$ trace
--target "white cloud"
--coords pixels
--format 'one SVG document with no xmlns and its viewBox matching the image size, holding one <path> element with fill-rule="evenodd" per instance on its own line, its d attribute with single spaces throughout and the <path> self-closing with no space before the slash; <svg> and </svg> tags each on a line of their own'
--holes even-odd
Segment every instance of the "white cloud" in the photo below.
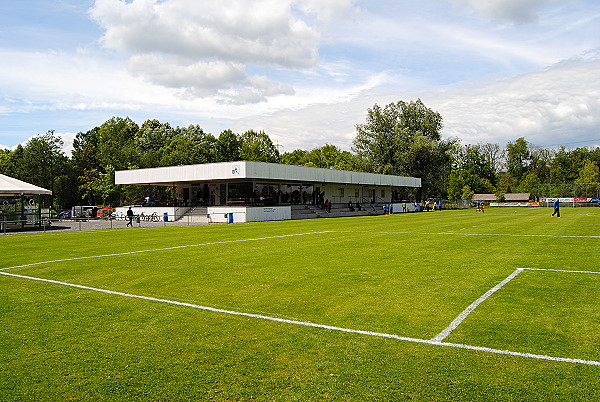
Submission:
<svg viewBox="0 0 600 402">
<path fill-rule="evenodd" d="M 46 52 L 4 51 L 0 49 L 0 56 L 5 62 L 0 64 L 0 83 L 4 96 L 10 98 L 11 102 L 5 102 L 3 106 L 11 112 L 31 112 L 37 110 L 70 110 L 117 109 L 130 110 L 138 108 L 149 99 L 166 101 L 172 99 L 172 95 L 167 91 L 156 86 L 151 86 L 139 79 L 134 78 L 123 69 L 119 60 L 112 60 L 96 54 L 70 54 L 52 51 Z"/>
<path fill-rule="evenodd" d="M 487 142 L 507 142 L 523 136 L 530 142 L 540 145 L 551 145 L 562 142 L 567 143 L 589 140 L 600 142 L 600 83 L 595 77 L 600 76 L 600 57 L 587 57 L 568 60 L 557 64 L 543 71 L 526 74 L 507 80 L 484 84 L 479 87 L 473 86 L 454 89 L 431 96 L 431 107 L 436 108 L 445 118 L 445 135 L 458 137 L 468 143 Z"/>
<path fill-rule="evenodd" d="M 556 4 L 559 0 L 447 0 L 455 5 L 464 6 L 470 6 L 480 14 L 486 17 L 499 20 L 506 20 L 521 23 L 526 23 L 536 20 L 539 12 L 545 5 Z"/>
<path fill-rule="evenodd" d="M 141 75 L 151 82 L 168 87 L 175 88 L 198 87 L 216 89 L 221 87 L 226 83 L 236 82 L 245 79 L 244 65 L 237 63 L 229 63 L 218 61 L 188 63 L 182 62 L 180 58 L 175 56 L 167 57 L 150 54 L 139 54 L 133 56 L 129 59 L 128 66 L 129 71 L 136 75 Z"/>
<path fill-rule="evenodd" d="M 108 48 L 117 50 L 129 56 L 129 71 L 153 83 L 169 87 L 184 88 L 187 95 L 203 97 L 217 94 L 224 102 L 232 103 L 265 101 L 267 97 L 293 93 L 289 85 L 270 83 L 266 91 L 262 77 L 247 76 L 245 67 L 249 65 L 272 68 L 303 69 L 314 67 L 317 61 L 321 26 L 334 14 L 351 7 L 351 0 L 318 1 L 314 0 L 264 0 L 259 2 L 246 0 L 229 1 L 226 5 L 216 0 L 135 0 L 128 2 L 117 0 L 97 0 L 89 14 L 106 30 L 102 42 Z"/>
<path fill-rule="evenodd" d="M 577 143 L 581 146 L 592 145 L 600 146 L 600 82 L 595 77 L 600 76 L 600 57 L 588 55 L 559 63 L 545 70 L 497 81 L 482 81 L 458 84 L 443 90 L 422 88 L 410 90 L 402 90 L 390 86 L 390 80 L 376 81 L 372 85 L 361 88 L 346 98 L 326 103 L 315 104 L 292 110 L 285 110 L 250 118 L 241 119 L 234 123 L 234 129 L 245 129 L 252 127 L 264 130 L 288 151 L 298 148 L 311 149 L 327 143 L 334 144 L 349 150 L 356 134 L 355 125 L 364 122 L 367 110 L 375 104 L 383 105 L 401 100 L 409 101 L 421 98 L 428 107 L 441 113 L 444 120 L 443 137 L 457 137 L 464 143 L 488 142 L 503 145 L 520 137 L 525 137 L 528 141 L 541 146 L 549 146 L 561 143 Z"/>
</svg>

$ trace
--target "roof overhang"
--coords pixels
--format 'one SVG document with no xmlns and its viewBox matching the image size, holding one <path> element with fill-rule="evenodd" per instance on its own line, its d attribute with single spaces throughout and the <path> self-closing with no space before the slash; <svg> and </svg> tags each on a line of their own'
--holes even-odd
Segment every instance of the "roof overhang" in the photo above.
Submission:
<svg viewBox="0 0 600 402">
<path fill-rule="evenodd" d="M 42 188 L 8 176 L 0 174 L 0 196 L 10 196 L 33 195 L 51 195 L 52 191 Z"/>
<path fill-rule="evenodd" d="M 420 178 L 337 170 L 259 162 L 239 161 L 237 162 L 228 162 L 143 169 L 115 171 L 115 184 L 160 185 L 173 185 L 194 182 L 256 180 L 268 180 L 313 183 L 327 183 L 401 187 L 422 187 Z"/>
</svg>

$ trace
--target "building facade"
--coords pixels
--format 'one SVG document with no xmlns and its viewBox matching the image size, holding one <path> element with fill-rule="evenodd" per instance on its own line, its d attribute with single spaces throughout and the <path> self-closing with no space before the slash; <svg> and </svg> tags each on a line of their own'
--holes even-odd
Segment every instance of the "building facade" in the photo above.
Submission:
<svg viewBox="0 0 600 402">
<path fill-rule="evenodd" d="M 248 215 L 254 215 L 248 208 L 259 207 L 284 207 L 294 205 L 318 205 L 328 200 L 335 204 L 358 203 L 391 203 L 397 200 L 400 194 L 407 188 L 419 188 L 422 182 L 419 178 L 326 169 L 259 162 L 239 161 L 229 162 L 132 170 L 115 172 L 115 183 L 125 185 L 139 185 L 172 186 L 175 190 L 177 205 L 186 207 L 199 206 L 229 208 L 244 208 Z M 251 220 L 263 220 L 255 217 Z"/>
</svg>

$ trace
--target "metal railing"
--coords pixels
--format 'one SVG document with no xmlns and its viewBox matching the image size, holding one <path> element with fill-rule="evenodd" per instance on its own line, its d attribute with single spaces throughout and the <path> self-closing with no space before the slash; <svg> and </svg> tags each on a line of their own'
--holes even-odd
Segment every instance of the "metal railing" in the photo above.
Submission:
<svg viewBox="0 0 600 402">
<path fill-rule="evenodd" d="M 37 231 L 55 231 L 59 230 L 66 231 L 100 230 L 107 229 L 120 229 L 130 227 L 184 226 L 191 225 L 208 224 L 210 221 L 206 214 L 193 215 L 189 214 L 178 216 L 169 215 L 166 221 L 163 216 L 151 215 L 134 215 L 131 220 L 127 217 L 75 218 L 62 219 L 54 218 L 44 218 L 34 221 L 30 219 L 0 219 L 0 234 L 4 234 Z"/>
</svg>

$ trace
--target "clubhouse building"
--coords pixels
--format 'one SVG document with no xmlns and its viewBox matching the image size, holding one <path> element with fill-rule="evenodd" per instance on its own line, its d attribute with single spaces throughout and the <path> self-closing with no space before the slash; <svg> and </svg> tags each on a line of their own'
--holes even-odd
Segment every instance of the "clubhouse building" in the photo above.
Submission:
<svg viewBox="0 0 600 402">
<path fill-rule="evenodd" d="M 292 210 L 316 210 L 327 200 L 338 206 L 358 203 L 368 207 L 372 202 L 379 204 L 398 201 L 411 191 L 421 187 L 421 178 L 387 175 L 259 162 L 238 161 L 217 163 L 129 170 L 115 172 L 115 183 L 119 185 L 145 185 L 173 187 L 177 198 L 169 204 L 158 205 L 148 198 L 143 205 L 134 207 L 146 214 L 156 213 L 161 216 L 181 217 L 193 210 L 199 215 L 205 215 L 208 222 L 241 222 L 294 219 Z"/>
</svg>

